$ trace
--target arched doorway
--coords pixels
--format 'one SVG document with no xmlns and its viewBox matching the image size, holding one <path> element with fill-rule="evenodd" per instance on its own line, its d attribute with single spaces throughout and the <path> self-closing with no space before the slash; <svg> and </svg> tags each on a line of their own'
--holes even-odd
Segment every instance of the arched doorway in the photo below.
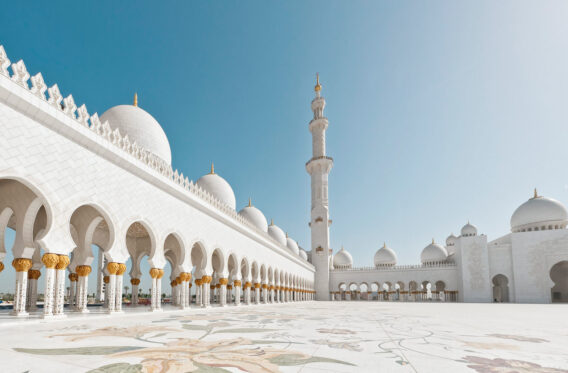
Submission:
<svg viewBox="0 0 568 373">
<path fill-rule="evenodd" d="M 509 302 L 509 294 L 508 279 L 505 275 L 499 274 L 494 276 L 492 280 L 493 286 L 493 301 L 497 303 L 505 303 Z"/>
<path fill-rule="evenodd" d="M 562 261 L 557 263 L 553 266 L 550 271 L 550 277 L 555 284 L 551 289 L 551 299 L 552 303 L 568 303 L 568 261 Z"/>
</svg>

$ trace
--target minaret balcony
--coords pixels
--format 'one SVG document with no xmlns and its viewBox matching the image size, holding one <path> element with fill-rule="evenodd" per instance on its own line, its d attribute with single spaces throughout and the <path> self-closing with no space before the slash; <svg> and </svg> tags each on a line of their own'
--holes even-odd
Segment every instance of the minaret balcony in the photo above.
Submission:
<svg viewBox="0 0 568 373">
<path fill-rule="evenodd" d="M 321 118 L 316 118 L 311 120 L 309 124 L 309 128 L 310 132 L 313 132 L 314 129 L 318 127 L 324 129 L 322 130 L 326 130 L 328 127 L 329 123 L 327 118 L 325 117 L 319 117 Z"/>
<path fill-rule="evenodd" d="M 329 173 L 333 165 L 333 158 L 328 156 L 317 156 L 319 157 L 314 157 L 309 160 L 306 164 L 306 168 L 309 174 L 310 173 L 311 174 L 313 170 L 315 170 L 319 169 L 326 173 Z"/>
</svg>

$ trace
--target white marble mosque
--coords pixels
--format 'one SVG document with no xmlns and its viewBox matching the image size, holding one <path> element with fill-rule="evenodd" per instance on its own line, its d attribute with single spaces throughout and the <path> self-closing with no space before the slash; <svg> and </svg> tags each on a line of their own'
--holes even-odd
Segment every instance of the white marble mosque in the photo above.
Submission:
<svg viewBox="0 0 568 373">
<path fill-rule="evenodd" d="M 63 96 L 57 84 L 47 87 L 40 72 L 31 77 L 23 61 L 12 63 L 0 45 L 0 269 L 16 271 L 15 298 L 12 314 L 17 318 L 40 314 L 47 319 L 62 317 L 69 313 L 89 313 L 87 293 L 89 273 L 97 273 L 97 297 L 109 314 L 123 312 L 123 289 L 128 260 L 132 263 L 128 275 L 132 290 L 132 306 L 139 305 L 138 288 L 143 275 L 152 279 L 150 310 L 161 311 L 164 267 L 171 267 L 172 304 L 179 308 L 332 300 L 541 303 L 568 302 L 568 215 L 563 203 L 535 194 L 512 214 L 511 232 L 491 241 L 469 222 L 462 228 L 459 236 L 450 235 L 443 245 L 432 240 L 422 251 L 420 265 L 397 265 L 396 252 L 385 244 L 375 252 L 373 266 L 354 269 L 351 255 L 343 247 L 334 254 L 330 246 L 329 230 L 331 223 L 328 199 L 328 177 L 334 162 L 326 153 L 326 133 L 329 123 L 324 114 L 325 103 L 318 77 L 311 108 L 314 115 L 308 127 L 313 139 L 313 154 L 305 166 L 311 178 L 311 249 L 307 252 L 273 222 L 268 223 L 263 213 L 250 201 L 238 211 L 232 186 L 213 169 L 193 182 L 179 170 L 172 170 L 170 144 L 160 124 L 134 100 L 133 105 L 115 105 L 100 116 L 89 113 L 85 104 L 77 106 L 71 94 Z M 6 255 L 4 236 L 7 229 L 15 230 L 12 265 L 6 268 L 2 262 Z M 141 273 L 141 261 L 149 262 L 149 273 Z M 39 276 L 44 276 L 45 288 L 37 289 Z M 38 293 L 44 294 L 44 302 L 38 302 Z"/>
</svg>

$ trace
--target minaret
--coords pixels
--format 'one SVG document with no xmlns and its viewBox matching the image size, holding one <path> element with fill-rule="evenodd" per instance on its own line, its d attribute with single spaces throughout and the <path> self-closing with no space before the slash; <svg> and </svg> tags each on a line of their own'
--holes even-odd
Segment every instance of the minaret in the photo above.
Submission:
<svg viewBox="0 0 568 373">
<path fill-rule="evenodd" d="M 330 300 L 329 278 L 330 262 L 329 227 L 331 223 L 329 216 L 328 189 L 328 175 L 333 165 L 333 158 L 326 156 L 326 145 L 325 132 L 328 127 L 328 120 L 323 115 L 326 100 L 320 95 L 321 87 L 318 74 L 316 76 L 315 97 L 312 101 L 311 106 L 313 117 L 309 124 L 309 129 L 312 135 L 312 144 L 313 152 L 312 157 L 306 164 L 306 169 L 311 177 L 311 220 L 309 224 L 311 229 L 312 263 L 316 267 L 315 287 L 317 300 Z"/>
</svg>

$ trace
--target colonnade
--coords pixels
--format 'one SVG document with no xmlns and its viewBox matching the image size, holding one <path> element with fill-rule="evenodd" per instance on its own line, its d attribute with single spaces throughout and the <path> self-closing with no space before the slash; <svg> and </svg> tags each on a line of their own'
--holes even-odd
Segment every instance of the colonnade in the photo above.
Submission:
<svg viewBox="0 0 568 373">
<path fill-rule="evenodd" d="M 429 292 L 424 290 L 422 291 L 385 291 L 377 292 L 353 290 L 354 291 L 340 291 L 330 292 L 330 299 L 333 301 L 348 301 L 352 300 L 375 301 L 389 301 L 412 302 L 439 301 L 444 302 L 458 302 L 458 291 L 433 291 Z"/>
<path fill-rule="evenodd" d="M 172 304 L 182 309 L 186 309 L 193 305 L 201 307 L 236 305 L 268 304 L 315 300 L 315 290 L 297 287 L 281 286 L 274 283 L 232 280 L 204 275 L 194 281 L 196 294 L 192 295 L 192 273 L 182 272 L 170 283 L 172 291 Z M 43 312 L 43 318 L 64 317 L 66 286 L 66 275 L 70 261 L 69 256 L 50 253 L 45 253 L 41 259 L 45 269 L 45 282 Z M 12 314 L 19 317 L 24 317 L 37 310 L 38 289 L 37 282 L 42 274 L 39 268 L 32 268 L 32 259 L 18 258 L 13 260 L 12 264 L 16 271 L 16 283 L 13 309 Z M 123 275 L 126 270 L 126 263 L 109 262 L 106 267 L 107 274 L 103 278 L 105 286 L 103 307 L 110 313 L 123 313 Z M 88 277 L 91 272 L 91 265 L 79 265 L 68 276 L 70 282 L 68 302 L 70 309 L 75 312 L 88 313 Z M 152 279 L 150 311 L 162 311 L 162 285 L 163 269 L 151 268 L 149 274 Z M 139 278 L 131 278 L 132 292 L 131 305 L 135 306 L 139 304 Z M 3 269 L 3 265 L 0 261 L 0 273 Z"/>
</svg>

